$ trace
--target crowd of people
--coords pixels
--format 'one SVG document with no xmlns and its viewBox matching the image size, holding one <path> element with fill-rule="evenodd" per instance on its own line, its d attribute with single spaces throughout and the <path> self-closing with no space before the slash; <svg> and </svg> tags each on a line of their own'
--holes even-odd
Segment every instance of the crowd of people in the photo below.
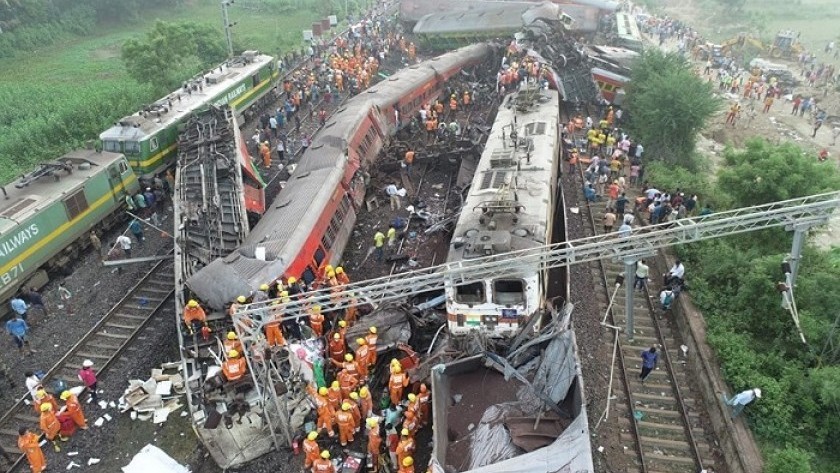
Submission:
<svg viewBox="0 0 840 473">
<path fill-rule="evenodd" d="M 301 132 L 302 120 L 317 119 L 320 126 L 326 124 L 329 105 L 347 95 L 353 96 L 370 87 L 379 75 L 381 64 L 392 58 L 403 64 L 416 62 L 417 56 L 416 46 L 401 34 L 394 23 L 376 20 L 363 22 L 351 28 L 348 32 L 329 43 L 321 42 L 310 47 L 309 61 L 296 69 L 272 91 L 278 99 L 279 106 L 273 111 L 266 110 L 258 115 L 258 124 L 249 143 L 252 156 L 257 157 L 264 168 L 271 168 L 273 156 L 278 159 L 281 165 L 285 165 L 296 155 L 306 150 L 311 143 L 311 135 Z M 299 137 L 293 144 L 291 137 L 293 133 Z"/>
<path fill-rule="evenodd" d="M 85 360 L 78 374 L 82 389 L 70 389 L 61 382 L 54 383 L 55 392 L 64 405 L 60 405 L 54 394 L 48 392 L 42 380 L 42 374 L 29 371 L 25 373 L 25 383 L 31 398 L 31 404 L 39 418 L 40 433 L 23 425 L 19 427 L 18 447 L 25 456 L 33 473 L 40 473 L 47 469 L 47 463 L 40 444 L 40 435 L 43 434 L 47 441 L 51 443 L 56 453 L 61 451 L 60 442 L 65 442 L 80 429 L 87 430 L 88 424 L 77 392 L 88 391 L 92 403 L 98 400 L 97 392 L 98 386 L 97 377 L 92 360 Z M 6 452 L 0 451 L 4 457 L 9 458 Z"/>
<path fill-rule="evenodd" d="M 250 326 L 256 318 L 263 322 L 263 341 L 244 347 L 234 330 L 228 330 L 222 344 L 224 357 L 220 359 L 222 381 L 230 385 L 247 385 L 250 381 L 244 350 L 257 351 L 262 350 L 275 351 L 302 340 L 323 340 L 323 358 L 326 362 L 323 370 L 306 389 L 312 406 L 317 415 L 314 429 L 308 433 L 302 443 L 305 469 L 315 472 L 336 472 L 329 447 L 345 447 L 358 442 L 357 435 L 366 427 L 365 439 L 370 471 L 378 471 L 381 456 L 387 451 L 394 471 L 406 473 L 414 471 L 415 434 L 430 421 L 431 394 L 426 385 L 412 382 L 401 361 L 397 359 L 390 360 L 386 396 L 378 400 L 372 381 L 373 369 L 376 365 L 379 334 L 376 326 L 369 326 L 364 336 L 357 337 L 352 345 L 347 339 L 347 331 L 365 315 L 355 306 L 328 312 L 316 304 L 306 304 L 305 318 L 284 317 L 281 306 L 299 299 L 304 292 L 316 289 L 327 289 L 335 300 L 353 296 L 343 290 L 351 281 L 343 268 L 324 265 L 310 285 L 293 276 L 261 285 L 253 294 L 239 296 L 230 305 L 228 313 L 232 318 L 247 306 L 249 311 L 243 323 Z M 184 325 L 189 334 L 208 338 L 211 332 L 206 312 L 199 302 L 193 299 L 188 301 L 183 312 Z M 235 322 L 227 319 L 225 325 L 232 327 Z M 388 405 L 383 410 L 374 407 Z M 387 449 L 383 451 L 383 436 Z"/>
</svg>

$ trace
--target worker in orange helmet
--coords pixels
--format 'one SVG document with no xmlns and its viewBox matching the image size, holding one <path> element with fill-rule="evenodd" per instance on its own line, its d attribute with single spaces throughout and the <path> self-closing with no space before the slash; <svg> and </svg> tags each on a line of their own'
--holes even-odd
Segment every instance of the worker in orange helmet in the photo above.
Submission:
<svg viewBox="0 0 840 473">
<path fill-rule="evenodd" d="M 191 336 L 196 331 L 200 331 L 201 327 L 206 325 L 206 313 L 196 300 L 189 300 L 184 310 L 184 321 L 188 328 Z"/>
<path fill-rule="evenodd" d="M 368 455 L 367 466 L 369 471 L 373 473 L 378 473 L 379 459 L 381 448 L 382 440 L 378 423 L 378 419 L 376 417 L 367 418 L 366 422 L 368 429 L 368 442 L 367 451 Z"/>
<path fill-rule="evenodd" d="M 311 468 L 315 461 L 319 458 L 320 452 L 320 447 L 317 442 L 318 433 L 315 431 L 311 431 L 304 440 L 302 444 L 304 455 L 304 468 Z"/>
<path fill-rule="evenodd" d="M 368 376 L 370 362 L 370 350 L 365 339 L 360 337 L 356 339 L 357 347 L 355 351 L 355 357 L 360 377 L 365 380 Z"/>
<path fill-rule="evenodd" d="M 329 356 L 332 361 L 336 363 L 341 363 L 343 360 L 346 353 L 346 348 L 345 341 L 340 332 L 334 332 L 329 342 L 328 346 Z"/>
<path fill-rule="evenodd" d="M 264 327 L 265 335 L 267 340 L 267 344 L 272 347 L 283 346 L 287 343 L 281 331 L 282 317 L 281 311 L 276 307 L 279 303 L 279 301 L 275 301 L 272 306 L 269 314 L 269 318 Z"/>
<path fill-rule="evenodd" d="M 333 381 L 328 391 L 328 399 L 334 411 L 340 410 L 341 402 L 343 398 L 340 385 L 340 382 L 336 380 L 337 381 Z"/>
<path fill-rule="evenodd" d="M 376 350 L 378 338 L 378 330 L 376 326 L 372 326 L 368 328 L 368 332 L 365 336 L 366 342 L 369 348 L 370 354 L 369 362 L 370 366 L 375 365 L 377 358 L 377 354 Z"/>
<path fill-rule="evenodd" d="M 324 316 L 321 312 L 321 305 L 315 305 L 310 308 L 309 320 L 310 326 L 317 337 L 321 337 L 323 333 Z"/>
<path fill-rule="evenodd" d="M 41 449 L 38 435 L 30 431 L 24 427 L 19 428 L 18 446 L 19 450 L 25 455 L 29 464 L 32 473 L 40 473 L 46 470 L 47 467 L 45 457 Z"/>
<path fill-rule="evenodd" d="M 71 391 L 65 391 L 60 395 L 61 400 L 65 401 L 65 411 L 77 426 L 83 430 L 87 430 L 88 429 L 86 420 L 80 403 L 77 397 Z"/>
<path fill-rule="evenodd" d="M 409 393 L 407 397 L 408 401 L 406 407 L 406 412 L 411 412 L 417 419 L 419 416 L 420 407 L 417 395 L 413 393 Z"/>
<path fill-rule="evenodd" d="M 241 342 L 234 331 L 229 331 L 226 336 L 226 339 L 223 344 L 224 349 L 225 353 L 229 353 L 232 349 L 242 353 L 242 346 Z"/>
<path fill-rule="evenodd" d="M 54 397 L 43 389 L 39 389 L 35 392 L 35 396 L 33 400 L 33 406 L 36 412 L 40 415 L 42 405 L 46 404 L 50 404 L 54 412 L 58 412 L 58 404 Z"/>
<path fill-rule="evenodd" d="M 53 445 L 56 452 L 62 450 L 56 441 L 57 436 L 61 441 L 66 441 L 67 437 L 60 436 L 60 423 L 53 410 L 52 405 L 48 403 L 43 403 L 40 408 L 40 415 L 39 424 L 43 433 L 49 441 L 53 442 Z"/>
<path fill-rule="evenodd" d="M 414 462 L 413 457 L 409 456 L 404 458 L 401 462 L 400 467 L 397 473 L 415 473 Z"/>
<path fill-rule="evenodd" d="M 404 389 L 409 385 L 409 379 L 407 374 L 403 372 L 400 364 L 392 365 L 392 371 L 389 382 L 389 390 L 391 402 L 395 406 L 401 402 Z"/>
<path fill-rule="evenodd" d="M 354 431 L 359 432 L 362 418 L 359 403 L 360 397 L 358 393 L 354 391 L 349 393 L 349 401 L 345 400 L 344 402 L 348 402 L 350 405 L 350 412 L 353 417 L 354 421 Z"/>
<path fill-rule="evenodd" d="M 409 430 L 404 427 L 401 431 L 401 437 L 397 445 L 397 450 L 396 450 L 398 465 L 402 465 L 405 458 L 410 457 L 413 455 L 416 449 L 416 444 Z"/>
<path fill-rule="evenodd" d="M 334 410 L 331 402 L 328 397 L 329 391 L 327 387 L 321 387 L 317 390 L 311 385 L 306 388 L 312 397 L 316 409 L 317 415 L 316 428 L 317 426 L 318 431 L 327 430 L 329 436 L 333 437 L 335 434 L 333 427 Z"/>
<path fill-rule="evenodd" d="M 420 390 L 417 396 L 418 401 L 420 406 L 419 415 L 419 420 L 422 426 L 427 425 L 430 418 L 431 398 L 431 393 L 428 389 L 425 383 L 420 385 Z"/>
<path fill-rule="evenodd" d="M 343 267 L 340 266 L 335 268 L 336 279 L 337 279 L 340 284 L 345 285 L 350 284 L 350 280 L 348 276 L 345 272 L 343 268 Z"/>
<path fill-rule="evenodd" d="M 347 442 L 352 443 L 354 440 L 354 428 L 353 417 L 350 411 L 351 405 L 346 402 L 341 405 L 341 411 L 337 412 L 335 416 L 339 431 L 339 438 L 341 446 L 347 446 Z"/>
<path fill-rule="evenodd" d="M 330 454 L 328 450 L 322 450 L 320 454 L 320 458 L 316 459 L 313 463 L 312 469 L 312 473 L 335 473 L 335 468 L 333 464 L 330 460 Z"/>
<path fill-rule="evenodd" d="M 222 363 L 222 371 L 225 378 L 229 381 L 236 381 L 241 379 L 247 374 L 247 364 L 244 358 L 240 357 L 239 351 L 231 350 L 228 354 L 228 358 Z"/>
<path fill-rule="evenodd" d="M 369 390 L 367 386 L 362 386 L 359 391 L 359 402 L 361 414 L 362 418 L 366 418 L 370 416 L 373 411 L 373 402 Z"/>
</svg>

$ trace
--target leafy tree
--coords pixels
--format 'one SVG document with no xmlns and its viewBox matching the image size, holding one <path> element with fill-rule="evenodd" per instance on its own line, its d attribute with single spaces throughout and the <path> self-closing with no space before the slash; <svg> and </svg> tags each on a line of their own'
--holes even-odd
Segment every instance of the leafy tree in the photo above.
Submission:
<svg viewBox="0 0 840 473">
<path fill-rule="evenodd" d="M 645 145 L 646 155 L 673 164 L 679 164 L 693 171 L 696 136 L 706 122 L 720 107 L 721 102 L 713 97 L 711 85 L 703 81 L 693 73 L 691 66 L 686 59 L 675 53 L 666 53 L 654 48 L 644 51 L 633 66 L 624 106 L 630 111 L 628 127 L 631 135 Z"/>
<path fill-rule="evenodd" d="M 746 4 L 746 0 L 715 0 L 720 4 L 729 10 L 741 11 Z"/>
<path fill-rule="evenodd" d="M 140 83 L 149 83 L 160 91 L 169 90 L 177 86 L 185 79 L 205 68 L 212 66 L 222 61 L 226 55 L 226 48 L 221 34 L 214 27 L 188 22 L 170 23 L 158 20 L 150 31 L 141 39 L 130 39 L 122 45 L 122 59 L 129 74 Z"/>
<path fill-rule="evenodd" d="M 765 466 L 765 473 L 811 473 L 810 461 L 810 455 L 805 451 L 797 448 L 789 447 L 771 453 Z"/>
<path fill-rule="evenodd" d="M 801 149 L 793 144 L 773 145 L 762 139 L 755 139 L 747 142 L 745 150 L 728 149 L 724 154 L 724 168 L 719 171 L 718 183 L 722 190 L 732 196 L 737 206 L 751 206 L 831 191 L 840 188 L 840 179 L 836 172 L 831 172 L 828 167 L 805 155 Z"/>
</svg>

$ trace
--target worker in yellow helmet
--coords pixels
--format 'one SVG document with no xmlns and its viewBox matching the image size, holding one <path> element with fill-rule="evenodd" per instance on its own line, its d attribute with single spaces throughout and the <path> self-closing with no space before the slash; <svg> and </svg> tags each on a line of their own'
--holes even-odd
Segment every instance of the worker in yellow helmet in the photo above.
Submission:
<svg viewBox="0 0 840 473">
<path fill-rule="evenodd" d="M 320 452 L 320 447 L 317 442 L 318 433 L 315 431 L 311 431 L 307 436 L 307 438 L 303 441 L 302 446 L 304 454 L 304 468 L 311 468 L 314 462 L 319 458 Z"/>
<path fill-rule="evenodd" d="M 191 334 L 200 330 L 202 326 L 206 325 L 206 313 L 196 300 L 189 300 L 183 314 L 184 321 L 188 328 Z"/>
<path fill-rule="evenodd" d="M 241 342 L 234 331 L 229 331 L 226 336 L 226 339 L 223 344 L 225 353 L 229 353 L 231 350 L 235 350 L 238 352 L 242 352 L 242 346 Z"/>
<path fill-rule="evenodd" d="M 228 354 L 228 359 L 223 362 L 222 369 L 225 378 L 229 381 L 237 381 L 243 378 L 247 372 L 247 365 L 245 359 L 241 357 L 239 352 L 235 350 L 231 350 Z"/>
<path fill-rule="evenodd" d="M 335 468 L 333 464 L 330 460 L 330 454 L 328 450 L 321 450 L 320 457 L 313 461 L 312 472 L 315 473 L 335 473 Z"/>
<path fill-rule="evenodd" d="M 341 411 L 336 413 L 336 422 L 339 428 L 339 438 L 341 446 L 347 446 L 348 442 L 351 443 L 354 441 L 354 420 L 352 415 L 350 412 L 351 407 L 349 403 L 346 402 L 341 405 Z"/>
<path fill-rule="evenodd" d="M 350 283 L 350 280 L 348 276 L 345 272 L 343 267 L 339 266 L 340 267 L 335 268 L 335 272 L 336 278 L 339 283 L 343 285 L 346 285 Z"/>
</svg>

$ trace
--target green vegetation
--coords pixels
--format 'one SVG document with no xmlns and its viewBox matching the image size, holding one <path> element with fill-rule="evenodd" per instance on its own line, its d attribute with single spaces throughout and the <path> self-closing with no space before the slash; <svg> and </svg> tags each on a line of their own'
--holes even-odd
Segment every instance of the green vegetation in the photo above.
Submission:
<svg viewBox="0 0 840 473">
<path fill-rule="evenodd" d="M 188 21 L 212 31 L 222 40 L 220 2 L 216 0 L 1 0 L 0 5 L 0 67 L 4 72 L 0 77 L 0 137 L 0 160 L 7 165 L 0 168 L 0 183 L 7 183 L 36 163 L 52 159 L 69 150 L 82 146 L 85 140 L 92 139 L 116 120 L 159 98 L 163 93 L 153 86 L 139 83 L 129 75 L 120 58 L 123 43 L 128 39 L 141 38 L 154 27 L 157 19 L 175 22 Z M 273 54 L 284 53 L 302 46 L 301 30 L 306 29 L 325 13 L 343 13 L 344 3 L 321 0 L 238 0 L 230 9 L 235 50 L 257 49 Z M 195 74 L 198 62 L 186 61 L 182 69 L 172 70 L 170 79 L 176 83 Z M 358 3 L 350 2 L 351 11 Z"/>
<path fill-rule="evenodd" d="M 711 95 L 712 86 L 698 77 L 687 60 L 677 53 L 666 53 L 654 48 L 647 48 L 633 66 L 630 83 L 627 88 L 625 106 L 630 112 L 628 126 L 631 136 L 644 143 L 646 156 L 669 163 L 689 167 L 695 162 L 693 156 L 697 133 L 701 130 L 705 123 L 720 107 L 720 102 Z"/>
<path fill-rule="evenodd" d="M 154 28 L 141 39 L 130 39 L 122 45 L 122 59 L 131 77 L 138 82 L 151 84 L 158 91 L 170 90 L 178 86 L 185 74 L 190 75 L 197 73 L 223 61 L 227 54 L 226 46 L 217 31 L 212 27 L 191 22 L 169 23 L 159 20 L 155 24 Z"/>
<path fill-rule="evenodd" d="M 765 395 L 747 409 L 746 415 L 766 454 L 766 471 L 792 473 L 835 473 L 840 471 L 840 458 L 835 437 L 840 425 L 840 351 L 831 348 L 838 336 L 830 331 L 840 310 L 840 294 L 834 289 L 840 278 L 840 259 L 837 250 L 823 251 L 806 245 L 795 292 L 796 301 L 807 346 L 802 343 L 789 313 L 781 307 L 781 297 L 774 286 L 784 278 L 779 267 L 790 249 L 793 236 L 780 228 L 691 245 L 677 249 L 688 268 L 692 299 L 703 312 L 708 328 L 708 341 L 716 351 L 728 382 L 734 392 L 759 386 Z M 650 163 L 648 177 L 659 188 L 672 189 L 676 187 L 700 194 L 701 206 L 710 203 L 716 210 L 748 206 L 840 189 L 840 174 L 833 168 L 819 163 L 792 144 L 777 146 L 756 138 L 742 151 L 727 149 L 714 185 L 703 175 L 678 166 Z"/>
</svg>

